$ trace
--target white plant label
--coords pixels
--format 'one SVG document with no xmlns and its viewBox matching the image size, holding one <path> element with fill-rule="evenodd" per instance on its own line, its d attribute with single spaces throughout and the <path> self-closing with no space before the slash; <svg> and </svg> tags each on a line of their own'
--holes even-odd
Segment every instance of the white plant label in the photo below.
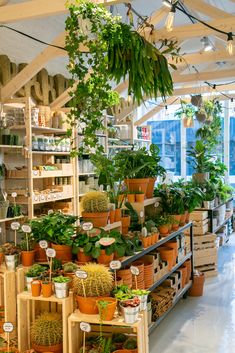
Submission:
<svg viewBox="0 0 235 353">
<path fill-rule="evenodd" d="M 38 175 L 38 171 L 33 171 L 33 175 L 36 176 Z"/>
<path fill-rule="evenodd" d="M 39 241 L 39 246 L 43 249 L 49 248 L 48 247 L 48 242 L 44 240 L 40 240 L 42 241 Z"/>
<path fill-rule="evenodd" d="M 140 272 L 138 268 L 134 266 L 131 266 L 130 268 L 131 272 L 134 276 L 138 276 Z"/>
<path fill-rule="evenodd" d="M 15 192 L 14 192 L 10 195 L 14 198 L 18 197 L 17 196 L 17 193 Z"/>
<path fill-rule="evenodd" d="M 143 218 L 144 216 L 144 212 L 142 210 L 140 213 L 140 217 Z"/>
<path fill-rule="evenodd" d="M 103 185 L 100 185 L 99 187 L 99 191 L 103 191 L 104 188 Z"/>
<path fill-rule="evenodd" d="M 89 231 L 93 229 L 93 223 L 91 222 L 86 222 L 82 224 L 82 229 L 85 231 Z"/>
<path fill-rule="evenodd" d="M 121 263 L 120 261 L 111 261 L 110 264 L 110 269 L 115 270 L 116 270 L 120 269 L 122 264 Z"/>
<path fill-rule="evenodd" d="M 12 222 L 11 225 L 11 229 L 14 230 L 19 230 L 20 228 L 20 223 L 18 222 Z"/>
<path fill-rule="evenodd" d="M 31 231 L 32 231 L 30 226 L 28 225 L 22 225 L 22 231 L 26 233 L 31 233 Z"/>
<path fill-rule="evenodd" d="M 56 251 L 53 249 L 52 248 L 48 248 L 46 251 L 46 256 L 52 258 L 54 258 L 56 255 Z"/>
<path fill-rule="evenodd" d="M 53 212 L 53 210 L 51 209 L 49 210 L 48 211 L 48 215 L 52 214 Z"/>
<path fill-rule="evenodd" d="M 156 209 L 159 205 L 159 202 L 155 202 L 154 206 Z"/>
<path fill-rule="evenodd" d="M 81 332 L 82 331 L 87 333 L 91 332 L 91 328 L 90 324 L 85 322 L 81 322 L 80 325 Z"/>
<path fill-rule="evenodd" d="M 14 328 L 14 325 L 10 322 L 6 322 L 3 324 L 3 328 L 4 332 L 10 333 L 13 332 Z"/>
<path fill-rule="evenodd" d="M 85 279 L 89 276 L 88 275 L 86 271 L 78 270 L 75 272 L 75 275 L 80 279 Z"/>
</svg>

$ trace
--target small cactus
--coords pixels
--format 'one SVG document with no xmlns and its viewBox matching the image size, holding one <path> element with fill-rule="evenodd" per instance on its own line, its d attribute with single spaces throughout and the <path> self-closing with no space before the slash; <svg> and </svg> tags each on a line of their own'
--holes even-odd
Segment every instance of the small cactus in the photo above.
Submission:
<svg viewBox="0 0 235 353">
<path fill-rule="evenodd" d="M 82 207 L 84 210 L 84 212 L 91 213 L 98 213 L 107 212 L 108 210 L 108 197 L 106 193 L 105 192 L 97 191 L 90 191 L 92 192 L 88 192 L 82 199 Z"/>
<path fill-rule="evenodd" d="M 40 314 L 32 324 L 31 329 L 31 339 L 33 344 L 44 346 L 51 346 L 56 345 L 62 343 L 63 339 L 63 332 L 62 321 L 60 315 L 61 314 L 55 313 L 43 312 L 45 313 Z"/>
<path fill-rule="evenodd" d="M 110 271 L 104 265 L 92 263 L 89 263 L 85 265 L 80 267 L 80 270 L 85 271 L 88 276 L 84 281 L 75 276 L 73 280 L 73 286 L 75 294 L 79 296 L 84 296 L 82 281 L 84 282 L 86 296 L 91 297 L 107 296 L 111 291 L 113 287 L 113 277 Z"/>
<path fill-rule="evenodd" d="M 63 269 L 65 273 L 71 273 L 75 272 L 78 268 L 78 264 L 77 266 L 76 264 L 72 262 L 67 262 L 69 263 L 65 263 L 63 266 Z"/>
</svg>

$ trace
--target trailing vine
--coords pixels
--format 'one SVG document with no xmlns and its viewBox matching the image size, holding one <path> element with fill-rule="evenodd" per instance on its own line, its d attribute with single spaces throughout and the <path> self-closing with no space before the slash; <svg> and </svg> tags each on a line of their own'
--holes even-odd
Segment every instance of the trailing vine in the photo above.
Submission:
<svg viewBox="0 0 235 353">
<path fill-rule="evenodd" d="M 116 84 L 129 77 L 128 93 L 133 95 L 133 101 L 142 102 L 146 96 L 156 98 L 160 95 L 163 99 L 173 92 L 173 84 L 167 61 L 164 55 L 155 47 L 138 34 L 131 26 L 121 22 L 120 16 L 114 16 L 105 8 L 89 2 L 84 2 L 77 5 L 73 4 L 69 5 L 70 16 L 66 19 L 66 47 L 69 57 L 68 69 L 72 75 L 71 85 L 76 84 L 76 88 L 71 94 L 71 111 L 68 118 L 71 128 L 67 131 L 71 137 L 73 125 L 76 125 L 83 138 L 83 143 L 79 149 L 79 153 L 101 151 L 104 149 L 98 143 L 96 132 L 104 129 L 103 114 L 105 110 L 119 102 L 118 92 L 113 91 L 110 83 L 113 79 Z M 163 43 L 169 48 L 164 48 L 164 53 L 177 53 L 176 47 L 172 41 Z"/>
</svg>

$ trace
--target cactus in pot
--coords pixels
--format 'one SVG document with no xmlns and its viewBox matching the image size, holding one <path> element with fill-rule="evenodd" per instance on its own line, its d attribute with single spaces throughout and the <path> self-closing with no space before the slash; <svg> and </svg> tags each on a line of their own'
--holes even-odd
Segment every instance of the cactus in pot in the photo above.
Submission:
<svg viewBox="0 0 235 353">
<path fill-rule="evenodd" d="M 57 313 L 53 313 L 45 312 L 40 314 L 32 324 L 31 329 L 31 340 L 33 348 L 37 352 L 50 352 L 62 353 L 63 331 L 62 321 L 60 315 Z"/>
<path fill-rule="evenodd" d="M 86 194 L 82 199 L 82 207 L 84 211 L 82 213 L 83 220 L 92 222 L 94 227 L 105 227 L 107 223 L 109 214 L 109 202 L 108 197 L 106 193 L 101 191 L 91 191 Z"/>
<path fill-rule="evenodd" d="M 76 297 L 80 311 L 87 314 L 98 314 L 98 308 L 96 304 L 97 297 L 108 297 L 113 287 L 113 276 L 107 267 L 104 266 L 104 265 L 92 263 L 89 263 L 80 267 L 80 271 L 85 271 L 87 274 L 87 278 L 83 280 L 75 276 L 73 282 L 74 293 L 78 296 Z M 84 284 L 86 298 L 84 295 L 83 284 Z"/>
</svg>

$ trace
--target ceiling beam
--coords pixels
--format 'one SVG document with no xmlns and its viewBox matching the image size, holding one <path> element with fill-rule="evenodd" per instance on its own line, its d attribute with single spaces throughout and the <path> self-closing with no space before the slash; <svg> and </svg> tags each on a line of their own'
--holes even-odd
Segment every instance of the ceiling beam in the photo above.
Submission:
<svg viewBox="0 0 235 353">
<path fill-rule="evenodd" d="M 202 0 L 184 0 L 184 4 L 191 10 L 192 9 L 202 14 L 204 14 L 209 17 L 216 19 L 226 18 L 232 16 L 230 14 L 214 6 L 209 4 Z"/>
<path fill-rule="evenodd" d="M 51 1 L 45 0 L 32 0 L 30 1 L 26 1 L 19 3 L 2 7 L 0 13 L 0 23 L 8 23 L 22 21 L 27 20 L 49 16 L 64 14 L 68 12 L 65 4 L 65 0 L 55 0 Z M 120 3 L 131 2 L 128 0 L 93 0 L 92 2 L 98 4 L 102 4 L 106 6 L 114 5 Z"/>
<path fill-rule="evenodd" d="M 228 70 L 212 71 L 204 72 L 189 74 L 178 74 L 177 72 L 172 75 L 173 81 L 175 83 L 197 82 L 205 81 L 209 81 L 213 80 L 214 81 L 219 79 L 230 78 L 234 78 L 235 76 L 235 72 L 234 68 L 233 70 L 230 69 Z"/>
<path fill-rule="evenodd" d="M 185 55 L 183 57 L 187 64 L 192 65 L 221 61 L 228 60 L 234 60 L 234 56 L 230 56 L 228 52 L 228 51 L 223 48 L 225 50 L 218 51 L 204 52 L 204 51 L 200 53 L 196 53 Z M 185 65 L 184 61 L 180 62 L 177 65 L 178 68 Z M 174 63 L 174 61 L 170 60 L 167 61 L 170 63 Z"/>
</svg>

